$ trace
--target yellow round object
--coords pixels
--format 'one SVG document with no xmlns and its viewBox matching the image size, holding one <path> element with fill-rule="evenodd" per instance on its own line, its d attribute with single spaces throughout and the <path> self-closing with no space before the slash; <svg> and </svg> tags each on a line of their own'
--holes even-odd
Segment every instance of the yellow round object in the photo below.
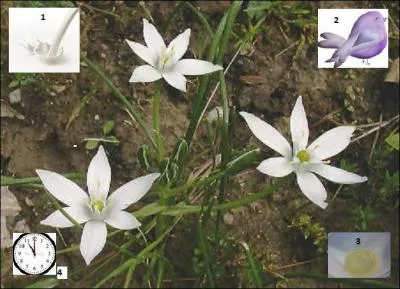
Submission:
<svg viewBox="0 0 400 289">
<path fill-rule="evenodd" d="M 379 263 L 375 253 L 368 249 L 364 248 L 361 248 L 350 251 L 346 256 L 345 261 L 345 269 L 354 277 L 362 277 L 373 274 L 378 268 Z"/>
</svg>

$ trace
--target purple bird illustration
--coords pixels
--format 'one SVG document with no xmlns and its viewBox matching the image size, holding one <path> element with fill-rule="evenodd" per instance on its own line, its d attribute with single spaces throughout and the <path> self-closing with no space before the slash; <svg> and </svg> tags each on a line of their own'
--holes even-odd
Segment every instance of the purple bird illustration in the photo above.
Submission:
<svg viewBox="0 0 400 289">
<path fill-rule="evenodd" d="M 354 24 L 352 29 L 347 39 L 344 38 L 336 34 L 328 32 L 322 33 L 320 36 L 326 40 L 319 41 L 318 46 L 322 48 L 336 48 L 336 50 L 333 54 L 330 59 L 326 60 L 327 63 L 334 62 L 334 68 L 337 68 L 345 62 L 348 56 L 352 56 L 361 59 L 368 59 L 377 55 L 386 47 L 388 37 L 386 32 L 385 23 L 386 20 L 380 12 L 372 11 L 364 14 L 359 17 Z"/>
</svg>

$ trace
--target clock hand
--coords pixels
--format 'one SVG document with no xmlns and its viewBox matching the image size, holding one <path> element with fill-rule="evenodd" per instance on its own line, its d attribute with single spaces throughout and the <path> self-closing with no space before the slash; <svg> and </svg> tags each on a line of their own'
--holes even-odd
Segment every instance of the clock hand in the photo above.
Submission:
<svg viewBox="0 0 400 289">
<path fill-rule="evenodd" d="M 34 239 L 34 243 L 33 250 L 34 258 L 36 255 L 36 249 L 35 245 L 36 243 L 36 239 Z"/>
<path fill-rule="evenodd" d="M 35 256 L 34 248 L 29 244 L 29 243 L 28 241 L 28 245 L 32 251 L 32 252 L 34 255 Z"/>
</svg>

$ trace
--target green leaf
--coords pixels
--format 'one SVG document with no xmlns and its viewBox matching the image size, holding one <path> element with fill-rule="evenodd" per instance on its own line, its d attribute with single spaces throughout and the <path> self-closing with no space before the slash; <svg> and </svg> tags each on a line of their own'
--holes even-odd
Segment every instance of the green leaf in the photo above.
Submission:
<svg viewBox="0 0 400 289">
<path fill-rule="evenodd" d="M 96 148 L 98 146 L 99 142 L 94 140 L 88 140 L 86 143 L 85 148 L 88 150 L 92 150 Z"/>
<path fill-rule="evenodd" d="M 9 88 L 11 88 L 16 87 L 19 83 L 19 81 L 18 80 L 14 80 L 10 82 L 12 83 L 9 84 Z"/>
<path fill-rule="evenodd" d="M 113 143 L 118 144 L 119 142 L 119 141 L 115 136 L 111 135 L 107 136 L 106 135 L 105 140 L 106 140 L 111 143 Z"/>
<path fill-rule="evenodd" d="M 399 150 L 399 133 L 391 133 L 385 140 L 385 142 L 393 148 L 397 150 Z"/>
<path fill-rule="evenodd" d="M 58 285 L 58 280 L 54 278 L 50 278 L 52 279 L 43 279 L 34 283 L 31 284 L 25 287 L 26 288 L 52 288 Z"/>
<path fill-rule="evenodd" d="M 142 169 L 147 172 L 150 170 L 151 166 L 150 163 L 151 165 L 150 159 L 151 161 L 151 154 L 150 149 L 147 145 L 143 144 L 144 145 L 141 145 L 138 151 L 138 158 L 139 164 Z"/>
<path fill-rule="evenodd" d="M 110 120 L 106 122 L 103 126 L 103 131 L 104 135 L 107 135 L 108 134 L 113 130 L 114 126 L 114 121 L 112 120 Z"/>
<path fill-rule="evenodd" d="M 261 152 L 260 154 L 260 149 L 255 149 L 241 155 L 227 164 L 226 169 L 226 175 L 234 175 L 245 169 L 249 167 L 260 160 Z"/>
</svg>

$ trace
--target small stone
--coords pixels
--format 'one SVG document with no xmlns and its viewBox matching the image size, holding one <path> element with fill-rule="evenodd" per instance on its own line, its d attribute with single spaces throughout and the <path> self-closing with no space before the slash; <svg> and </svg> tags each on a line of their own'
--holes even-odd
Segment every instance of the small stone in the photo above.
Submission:
<svg viewBox="0 0 400 289">
<path fill-rule="evenodd" d="M 22 97 L 21 89 L 19 88 L 17 89 L 12 91 L 9 95 L 9 99 L 11 104 L 13 104 L 21 102 L 22 98 L 21 95 Z"/>
<path fill-rule="evenodd" d="M 99 114 L 98 116 L 97 113 L 94 117 L 94 118 L 96 121 L 100 120 Z"/>
<path fill-rule="evenodd" d="M 30 230 L 27 224 L 26 223 L 25 219 L 23 219 L 19 221 L 15 224 L 14 228 L 14 232 L 20 232 L 29 233 L 30 231 Z"/>
<path fill-rule="evenodd" d="M 33 201 L 32 203 L 32 199 L 31 201 L 27 196 L 25 199 L 25 203 L 29 206 L 34 206 Z"/>
<path fill-rule="evenodd" d="M 106 54 L 105 53 L 101 53 L 100 57 L 101 55 L 101 58 L 106 58 Z"/>
<path fill-rule="evenodd" d="M 224 214 L 223 217 L 224 223 L 228 225 L 232 225 L 234 220 L 234 216 L 230 213 L 228 212 Z"/>
<path fill-rule="evenodd" d="M 53 88 L 55 92 L 59 93 L 63 92 L 66 88 L 66 87 L 65 85 L 61 85 L 59 86 L 54 86 Z"/>
</svg>

